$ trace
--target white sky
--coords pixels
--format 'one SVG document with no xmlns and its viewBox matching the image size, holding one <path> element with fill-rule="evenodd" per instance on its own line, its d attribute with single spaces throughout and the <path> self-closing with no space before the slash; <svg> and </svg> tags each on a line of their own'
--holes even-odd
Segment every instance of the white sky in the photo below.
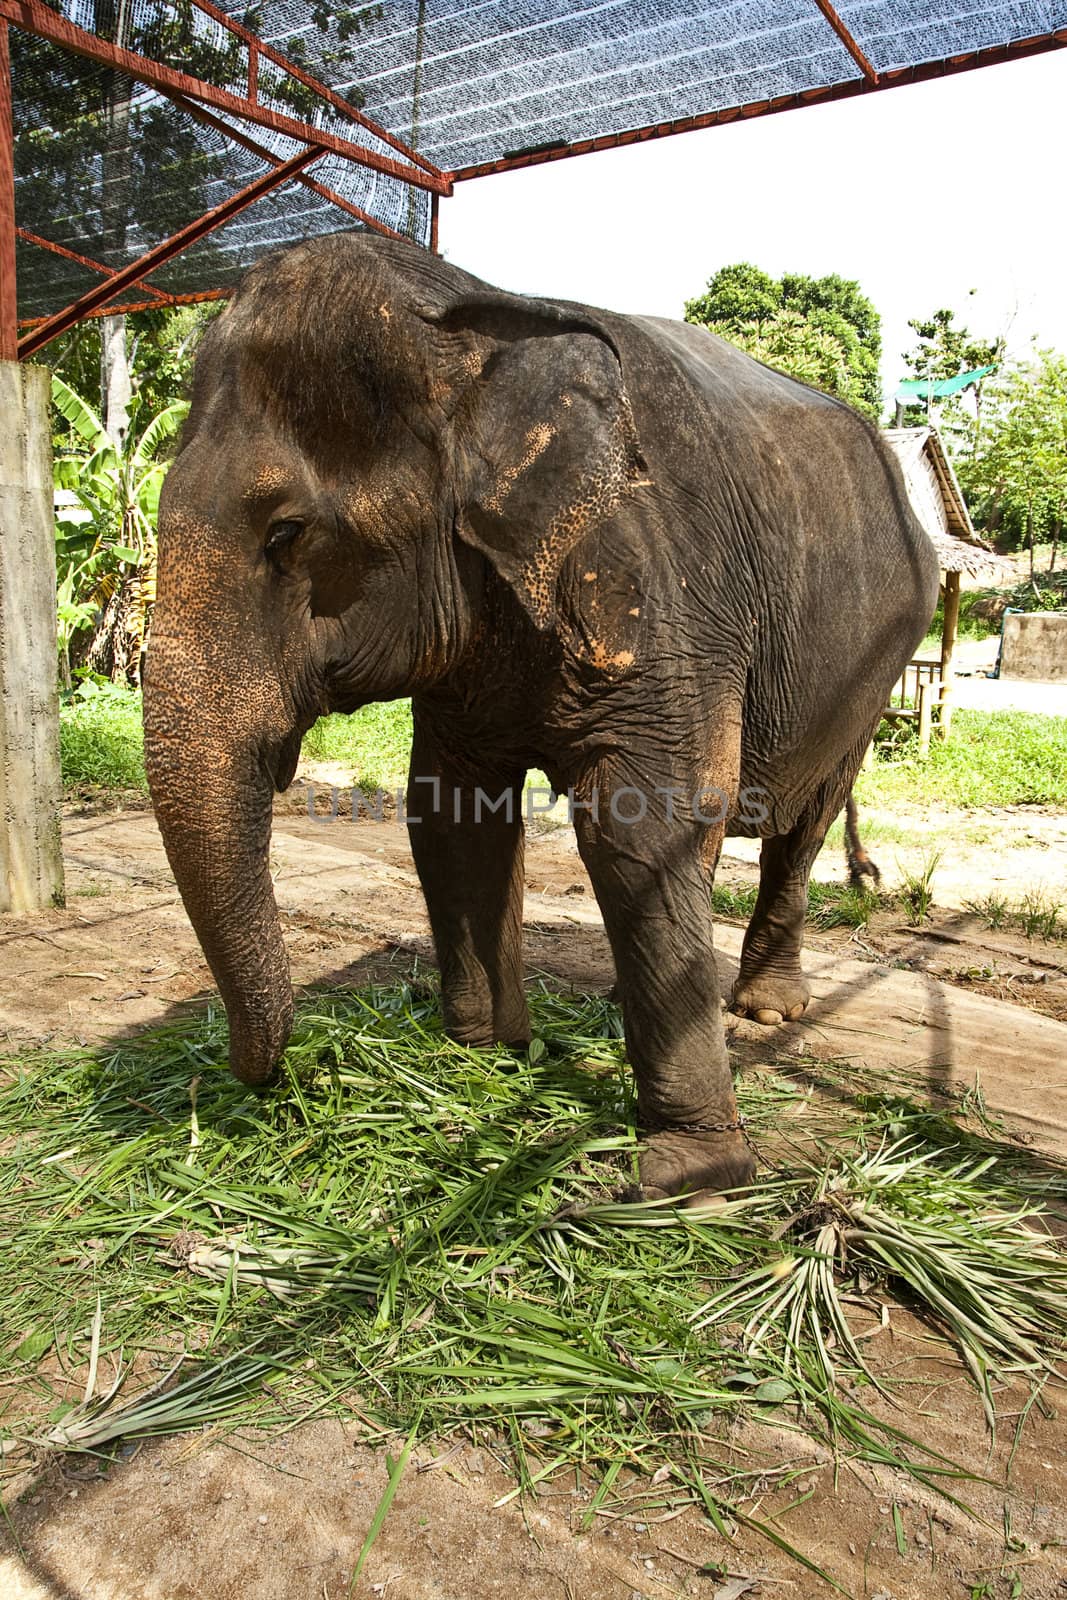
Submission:
<svg viewBox="0 0 1067 1600">
<path fill-rule="evenodd" d="M 905 372 L 899 356 L 915 342 L 906 321 L 949 305 L 975 335 L 1007 334 L 1011 354 L 1025 356 L 1030 339 L 1067 351 L 1067 54 L 1066 50 L 942 80 L 665 139 L 457 185 L 454 198 L 441 202 L 440 243 L 447 258 L 506 290 L 573 299 L 615 310 L 679 317 L 718 266 L 748 259 L 777 277 L 785 270 L 854 277 L 882 313 L 886 392 Z"/>
</svg>

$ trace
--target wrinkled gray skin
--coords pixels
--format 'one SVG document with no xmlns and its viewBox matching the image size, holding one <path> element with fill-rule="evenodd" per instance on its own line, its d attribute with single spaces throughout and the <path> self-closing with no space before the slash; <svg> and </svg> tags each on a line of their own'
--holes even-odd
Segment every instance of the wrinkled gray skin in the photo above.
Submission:
<svg viewBox="0 0 1067 1600">
<path fill-rule="evenodd" d="M 530 766 L 599 810 L 577 810 L 577 836 L 613 949 L 643 1133 L 642 1182 L 648 1195 L 742 1187 L 754 1170 L 737 1118 L 720 1013 L 708 891 L 725 832 L 762 836 L 760 895 L 746 936 L 734 1007 L 764 1022 L 799 1016 L 809 998 L 799 961 L 809 868 L 846 796 L 888 693 L 923 633 L 937 596 L 937 563 L 878 433 L 848 408 L 766 368 L 696 327 L 501 294 L 426 252 L 363 234 L 321 239 L 259 263 L 207 336 L 197 364 L 192 411 L 160 508 L 158 593 L 145 689 L 146 756 L 155 808 L 178 886 L 228 1008 L 233 1072 L 254 1085 L 274 1075 L 291 1029 L 291 986 L 268 867 L 272 791 L 292 780 L 301 736 L 320 713 L 410 694 L 415 708 L 411 779 L 441 778 L 443 803 L 435 812 L 433 784 L 411 783 L 411 842 L 433 925 L 449 1033 L 473 1045 L 529 1039 L 521 957 L 522 807 L 474 816 L 475 792 L 519 791 Z M 694 815 L 691 797 L 713 788 L 730 796 L 728 828 Z"/>
</svg>

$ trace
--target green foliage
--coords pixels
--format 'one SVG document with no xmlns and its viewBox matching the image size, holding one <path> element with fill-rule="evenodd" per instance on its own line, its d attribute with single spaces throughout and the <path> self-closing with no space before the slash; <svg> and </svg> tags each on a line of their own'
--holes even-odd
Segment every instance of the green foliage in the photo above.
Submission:
<svg viewBox="0 0 1067 1600">
<path fill-rule="evenodd" d="M 144 410 L 151 416 L 186 398 L 196 347 L 206 327 L 221 312 L 224 302 L 218 301 L 204 304 L 131 313 L 127 318 L 131 378 L 134 395 L 140 398 Z"/>
<path fill-rule="evenodd" d="M 54 458 L 54 480 L 58 637 L 64 680 L 70 686 L 72 646 L 78 634 L 93 627 L 108 633 L 107 649 L 116 674 L 137 683 L 155 582 L 156 544 L 155 533 L 160 492 L 166 471 L 165 456 L 188 409 L 184 402 L 174 402 L 139 428 L 142 406 L 139 397 L 131 404 L 129 429 L 118 449 L 94 409 L 62 377 L 52 375 L 52 399 L 75 446 Z M 115 650 L 114 637 L 120 628 L 128 635 L 128 647 Z"/>
<path fill-rule="evenodd" d="M 1046 570 L 1055 554 L 1055 546 L 1035 548 L 1035 575 L 1010 587 L 969 590 L 960 594 L 958 633 L 961 638 L 983 639 L 1000 635 L 1005 608 L 1026 612 L 1067 610 L 1067 568 L 1054 571 Z M 943 628 L 943 596 L 938 602 L 928 633 L 916 651 L 916 655 L 929 655 L 940 651 Z"/>
<path fill-rule="evenodd" d="M 367 790 L 403 785 L 407 778 L 412 736 L 412 718 L 410 700 L 370 704 L 351 714 L 333 714 L 320 718 L 306 735 L 303 744 L 303 756 L 308 759 L 342 764 L 349 769 L 352 781 Z"/>
<path fill-rule="evenodd" d="M 747 920 L 754 910 L 759 886 L 755 883 L 730 885 L 718 880 L 711 890 L 711 903 L 713 911 L 716 915 Z"/>
<path fill-rule="evenodd" d="M 92 244 L 88 252 L 117 266 L 132 238 L 151 241 L 167 237 L 208 210 L 210 186 L 227 171 L 216 142 L 183 108 L 162 97 L 142 95 L 123 75 L 66 58 L 62 87 L 57 79 L 55 46 L 18 29 L 11 36 L 12 70 L 19 89 L 14 108 L 15 157 L 21 225 L 52 238 L 57 218 L 77 219 L 77 237 Z M 222 88 L 239 88 L 247 73 L 247 50 L 237 35 L 209 24 L 190 0 L 174 0 L 170 5 L 128 6 L 116 0 L 91 0 L 78 20 L 100 37 Z M 334 7 L 321 4 L 312 9 L 319 33 L 313 59 L 306 46 L 304 8 L 293 12 L 290 31 L 272 34 L 272 43 L 296 61 L 340 81 L 349 80 L 348 99 L 358 109 L 365 97 L 352 81 L 360 69 L 359 35 L 385 15 L 381 4 Z M 323 105 L 315 91 L 264 60 L 260 66 L 259 97 L 304 121 L 314 121 Z M 209 277 L 208 256 L 218 255 L 221 281 L 226 268 L 220 246 L 207 238 L 198 245 L 203 277 Z M 243 19 L 253 30 L 261 19 L 253 6 Z"/>
<path fill-rule="evenodd" d="M 89 676 L 74 691 L 63 696 L 60 713 L 62 774 L 65 787 L 135 788 L 148 792 L 143 762 L 141 694 L 131 689 Z M 400 787 L 406 782 L 411 740 L 411 709 L 408 701 L 371 704 L 349 715 L 332 715 L 320 719 L 305 737 L 302 754 L 307 759 L 342 763 L 350 768 L 354 780 L 367 789 Z"/>
<path fill-rule="evenodd" d="M 972 336 L 968 329 L 956 324 L 954 311 L 943 307 L 927 318 L 910 319 L 908 324 L 916 334 L 918 342 L 915 348 L 903 356 L 912 376 L 935 382 L 953 378 L 962 373 L 998 363 L 1004 351 L 1004 339 L 986 340 Z"/>
<path fill-rule="evenodd" d="M 1009 369 L 991 383 L 982 429 L 971 452 L 956 464 L 974 519 L 1010 547 L 1033 543 L 1042 538 L 1058 539 L 1067 521 L 1067 357 L 1050 350 L 1039 352 L 1034 360 Z"/>
<path fill-rule="evenodd" d="M 197 305 L 129 313 L 126 318 L 131 383 L 134 396 L 139 397 L 144 412 L 153 416 L 186 398 L 196 346 L 206 325 L 220 312 L 223 302 L 218 301 Z M 100 410 L 100 328 L 98 319 L 88 319 L 50 343 L 46 353 L 49 370 L 64 380 L 93 410 Z M 59 453 L 79 443 L 61 415 L 56 414 L 52 446 Z"/>
<path fill-rule="evenodd" d="M 774 319 L 782 308 L 781 283 L 751 263 L 737 263 L 720 269 L 710 278 L 705 294 L 685 303 L 685 320 L 739 333 L 752 326 L 759 326 Z"/>
<path fill-rule="evenodd" d="M 933 879 L 942 854 L 941 850 L 934 849 L 924 852 L 921 866 L 917 872 L 902 871 L 903 886 L 901 894 L 909 923 L 918 926 L 928 917 L 930 907 L 933 903 Z"/>
<path fill-rule="evenodd" d="M 52 238 L 57 217 L 79 218 L 81 237 L 92 241 L 96 257 L 122 259 L 131 228 L 148 240 L 166 237 L 204 212 L 207 186 L 225 170 L 200 133 L 197 122 L 169 100 L 136 94 L 132 81 L 98 68 L 69 65 L 61 93 L 57 82 L 55 47 L 18 29 L 11 39 L 12 73 L 21 88 L 14 107 L 15 163 L 19 186 L 19 220 L 30 229 Z M 102 37 L 155 59 L 178 61 L 187 73 L 226 85 L 239 76 L 244 47 L 234 35 L 216 30 L 210 35 L 192 25 L 196 14 L 189 0 L 181 0 L 173 7 L 126 8 L 110 0 L 94 0 L 85 23 Z"/>
<path fill-rule="evenodd" d="M 1004 338 L 987 340 L 973 336 L 967 328 L 956 324 L 954 311 L 942 307 L 926 318 L 910 319 L 909 324 L 919 340 L 914 349 L 903 354 L 908 376 L 936 382 L 1000 363 L 1004 350 Z M 984 392 L 990 381 L 989 377 L 977 380 L 968 391 L 949 398 L 937 408 L 936 422 L 954 457 L 972 452 L 982 428 Z M 917 403 L 906 408 L 903 424 L 918 427 L 930 420 L 926 403 Z"/>
<path fill-rule="evenodd" d="M 957 710 L 949 741 L 933 740 L 929 756 L 921 762 L 915 753 L 915 738 L 903 742 L 889 760 L 880 748 L 873 768 L 858 775 L 856 793 L 860 805 L 935 804 L 951 807 L 1045 804 L 1067 809 L 1067 719 L 1022 713 Z M 401 701 L 366 706 L 352 715 L 323 717 L 304 738 L 304 758 L 345 763 L 361 786 L 387 788 L 405 782 L 411 740 L 410 703 Z M 133 776 L 125 752 L 140 745 L 140 694 L 118 689 L 103 702 L 89 689 L 65 700 L 62 719 L 79 722 L 79 734 L 68 736 L 63 747 L 63 778 L 68 787 L 84 783 L 145 787 L 142 767 Z M 755 887 L 719 884 L 714 890 L 713 907 L 721 915 L 749 917 L 754 903 Z M 811 915 L 829 915 L 831 898 L 847 894 L 841 886 L 817 885 L 812 887 Z M 874 826 L 866 831 L 872 839 L 895 839 L 896 834 Z"/>
<path fill-rule="evenodd" d="M 811 881 L 808 887 L 807 919 L 816 926 L 826 929 L 841 926 L 860 928 L 866 926 L 873 911 L 888 898 L 840 883 Z M 746 920 L 750 918 L 755 908 L 758 891 L 758 884 L 728 884 L 717 881 L 711 892 L 712 909 L 716 915 Z"/>
<path fill-rule="evenodd" d="M 316 30 L 314 52 L 310 51 L 302 27 L 288 37 L 271 40 L 291 61 L 328 82 L 337 83 L 350 79 L 359 69 L 362 58 L 354 41 L 373 23 L 384 20 L 385 6 L 379 3 L 344 7 L 329 5 L 322 0 L 315 0 L 308 9 Z M 266 86 L 271 98 L 292 114 L 304 120 L 315 121 L 314 114 L 322 101 L 297 80 L 263 60 L 260 69 L 260 84 Z M 343 96 L 356 110 L 364 107 L 366 95 L 357 84 L 349 82 Z M 254 20 L 245 25 L 258 30 L 260 12 L 257 6 L 249 14 Z"/>
<path fill-rule="evenodd" d="M 918 758 L 915 734 L 894 745 L 889 760 L 877 745 L 874 767 L 859 774 L 855 793 L 860 806 L 892 806 L 899 803 L 961 807 L 1047 805 L 1067 809 L 1067 718 L 1014 712 L 985 712 L 960 709 L 953 715 L 951 736 L 948 740 L 934 739 L 927 758 Z"/>
<path fill-rule="evenodd" d="M 703 325 L 767 364 L 844 400 L 874 418 L 879 414 L 881 399 L 879 364 L 881 349 L 880 317 L 872 302 L 861 292 L 858 283 L 833 274 L 817 279 L 798 273 L 785 273 L 779 281 L 748 262 L 722 267 L 710 280 L 704 294 L 686 303 L 686 320 Z"/>
<path fill-rule="evenodd" d="M 995 891 L 968 903 L 968 908 L 984 918 L 993 931 L 1008 927 L 1018 928 L 1029 939 L 1037 937 L 1047 941 L 1067 939 L 1067 922 L 1064 918 L 1064 904 L 1046 889 L 1031 889 L 1014 902 L 1009 902 L 1006 896 Z"/>
</svg>

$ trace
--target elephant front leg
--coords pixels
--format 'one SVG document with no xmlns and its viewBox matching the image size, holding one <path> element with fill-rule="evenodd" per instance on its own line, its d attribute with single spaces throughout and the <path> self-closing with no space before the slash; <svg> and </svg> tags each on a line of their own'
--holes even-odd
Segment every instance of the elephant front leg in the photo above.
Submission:
<svg viewBox="0 0 1067 1600">
<path fill-rule="evenodd" d="M 627 1051 L 637 1082 L 639 1131 L 646 1142 L 640 1160 L 641 1189 L 648 1198 L 744 1188 L 754 1179 L 755 1160 L 740 1125 L 725 1044 L 705 864 L 708 842 L 691 823 L 647 818 L 628 826 L 611 816 L 579 814 L 576 820 L 579 846 L 601 908 L 619 976 Z M 601 794 L 599 804 L 606 811 L 609 799 Z"/>
<path fill-rule="evenodd" d="M 530 1025 L 523 983 L 522 944 L 523 871 L 522 772 L 485 780 L 482 786 L 459 777 L 416 714 L 407 803 L 409 838 L 427 905 L 441 974 L 443 1015 L 448 1034 L 461 1043 L 483 1047 L 499 1042 L 520 1046 L 530 1040 Z"/>
</svg>

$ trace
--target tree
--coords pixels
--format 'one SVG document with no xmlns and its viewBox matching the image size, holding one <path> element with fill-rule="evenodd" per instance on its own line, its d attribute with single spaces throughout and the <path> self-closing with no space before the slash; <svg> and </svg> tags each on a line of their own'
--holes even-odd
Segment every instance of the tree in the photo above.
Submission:
<svg viewBox="0 0 1067 1600">
<path fill-rule="evenodd" d="M 869 416 L 877 417 L 881 407 L 879 369 L 881 338 L 879 313 L 857 284 L 834 273 L 817 279 L 800 273 L 787 273 L 777 280 L 751 263 L 736 263 L 720 269 L 709 281 L 705 293 L 685 305 L 686 320 L 704 326 L 772 366 L 847 401 Z"/>
<path fill-rule="evenodd" d="M 186 396 L 196 347 L 204 327 L 222 310 L 221 300 L 188 306 L 153 309 L 129 314 L 127 320 L 131 380 L 134 399 L 140 402 L 141 423 Z M 96 412 L 100 410 L 100 318 L 87 319 L 53 341 L 47 350 L 48 366 Z M 58 454 L 81 445 L 64 415 L 57 408 L 53 413 L 53 447 Z"/>
<path fill-rule="evenodd" d="M 139 430 L 140 400 L 131 401 L 129 428 L 117 446 L 92 407 L 60 377 L 52 375 L 52 398 L 81 447 L 56 457 L 54 465 L 59 638 L 62 674 L 67 688 L 71 678 L 71 648 L 77 634 L 92 629 L 84 654 L 89 669 L 139 687 L 148 620 L 155 590 L 157 517 L 160 490 L 166 471 L 165 450 L 177 432 L 189 407 L 182 401 L 170 405 Z"/>
<path fill-rule="evenodd" d="M 1067 523 L 1067 357 L 1047 349 L 1030 362 L 1010 368 L 989 387 L 986 420 L 975 452 L 958 464 L 961 482 L 976 520 L 1015 547 L 1025 545 L 1030 550 L 1033 581 L 1033 549 L 1039 539 L 1051 537 L 1053 546 L 1050 570 L 1054 567 L 1060 538 Z"/>
<path fill-rule="evenodd" d="M 999 365 L 1004 353 L 1004 338 L 989 340 L 974 337 L 966 327 L 956 325 L 954 311 L 942 307 L 927 318 L 910 319 L 908 325 L 917 335 L 918 343 L 913 350 L 902 355 L 909 376 L 934 383 L 987 367 Z M 907 406 L 903 419 L 904 425 L 915 426 L 935 420 L 954 456 L 973 453 L 982 430 L 984 393 L 987 379 L 981 378 L 969 387 L 970 401 L 962 393 L 946 400 L 931 417 L 925 402 Z"/>
</svg>

